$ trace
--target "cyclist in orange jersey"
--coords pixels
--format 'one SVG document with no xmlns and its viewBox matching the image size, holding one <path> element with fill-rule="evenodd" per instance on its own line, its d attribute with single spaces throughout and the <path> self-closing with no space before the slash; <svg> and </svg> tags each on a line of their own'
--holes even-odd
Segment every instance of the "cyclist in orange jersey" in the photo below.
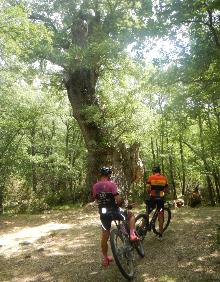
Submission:
<svg viewBox="0 0 220 282">
<path fill-rule="evenodd" d="M 159 238 L 162 239 L 163 230 L 164 212 L 164 196 L 165 194 L 168 190 L 168 182 L 166 176 L 161 175 L 161 170 L 159 165 L 152 167 L 152 172 L 153 174 L 148 177 L 146 188 L 148 195 L 150 196 L 146 203 L 147 205 L 147 211 L 146 209 L 148 220 L 149 222 L 149 215 L 152 210 L 153 210 L 156 206 L 159 212 L 158 216 L 159 224 L 159 229 L 160 235 L 159 233 Z"/>
</svg>

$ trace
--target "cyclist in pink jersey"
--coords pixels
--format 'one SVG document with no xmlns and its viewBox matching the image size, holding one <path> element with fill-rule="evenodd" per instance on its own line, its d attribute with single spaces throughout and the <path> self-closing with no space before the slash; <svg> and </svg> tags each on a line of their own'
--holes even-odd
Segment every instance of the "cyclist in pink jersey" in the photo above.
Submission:
<svg viewBox="0 0 220 282">
<path fill-rule="evenodd" d="M 99 211 L 102 229 L 101 243 L 102 259 L 102 265 L 107 267 L 112 260 L 112 257 L 107 255 L 108 251 L 108 244 L 107 242 L 110 234 L 111 224 L 112 220 L 116 219 L 117 220 L 122 220 L 125 218 L 125 214 L 123 210 L 119 207 L 123 203 L 123 199 L 119 195 L 117 185 L 113 182 L 110 179 L 112 173 L 112 169 L 108 167 L 103 167 L 100 171 L 100 179 L 93 187 L 92 191 L 94 199 L 98 202 Z M 128 214 L 130 227 L 130 240 L 134 241 L 139 239 L 135 233 L 135 218 L 129 210 Z"/>
</svg>

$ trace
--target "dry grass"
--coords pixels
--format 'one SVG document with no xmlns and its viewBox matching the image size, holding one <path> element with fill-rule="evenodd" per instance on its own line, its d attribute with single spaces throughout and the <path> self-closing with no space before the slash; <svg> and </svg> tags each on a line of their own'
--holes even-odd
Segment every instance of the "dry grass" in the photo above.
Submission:
<svg viewBox="0 0 220 282">
<path fill-rule="evenodd" d="M 21 215 L 14 217 L 0 217 L 0 282 L 13 281 L 40 281 L 78 282 L 95 281 L 125 281 L 114 262 L 105 270 L 100 265 L 100 227 L 98 214 L 92 209 L 85 209 L 54 211 L 49 214 L 41 215 Z M 161 242 L 156 239 L 153 233 L 148 234 L 145 240 L 146 257 L 142 259 L 137 258 L 136 273 L 135 281 L 144 281 L 148 282 L 163 281 L 193 282 L 202 281 L 206 282 L 213 281 L 220 281 L 220 263 L 219 246 L 216 242 L 217 233 L 216 224 L 220 222 L 219 208 L 203 208 L 197 209 L 184 208 L 173 211 L 172 223 L 164 235 L 164 240 Z"/>
</svg>

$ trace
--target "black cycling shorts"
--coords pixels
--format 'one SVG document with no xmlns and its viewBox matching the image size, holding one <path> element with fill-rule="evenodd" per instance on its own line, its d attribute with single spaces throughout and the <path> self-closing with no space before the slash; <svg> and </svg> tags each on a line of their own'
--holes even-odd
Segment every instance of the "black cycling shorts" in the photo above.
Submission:
<svg viewBox="0 0 220 282">
<path fill-rule="evenodd" d="M 101 225 L 103 230 L 110 230 L 111 228 L 111 224 L 112 220 L 125 220 L 126 216 L 126 212 L 124 211 L 120 208 L 116 208 L 116 209 L 107 210 L 105 214 L 103 214 L 100 210 L 100 215 Z"/>
<path fill-rule="evenodd" d="M 148 209 L 148 213 L 150 213 L 153 209 L 157 207 L 158 210 L 164 209 L 164 199 L 162 198 L 158 198 L 150 197 L 146 202 Z"/>
</svg>

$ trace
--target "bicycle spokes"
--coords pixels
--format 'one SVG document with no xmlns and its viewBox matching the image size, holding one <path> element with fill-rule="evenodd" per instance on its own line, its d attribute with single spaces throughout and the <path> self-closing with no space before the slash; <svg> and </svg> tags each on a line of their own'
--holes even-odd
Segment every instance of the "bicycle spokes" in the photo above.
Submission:
<svg viewBox="0 0 220 282">
<path fill-rule="evenodd" d="M 134 274 L 134 255 L 133 248 L 129 240 L 122 232 L 117 229 L 113 229 L 111 233 L 110 238 L 111 246 L 113 255 L 115 259 L 115 261 L 119 268 L 122 274 L 128 279 L 129 279 L 133 278 Z"/>
<path fill-rule="evenodd" d="M 142 215 L 138 215 L 140 216 L 136 217 L 135 227 L 137 235 L 142 239 L 143 239 L 146 234 L 147 231 L 146 218 L 144 214 Z"/>
</svg>

